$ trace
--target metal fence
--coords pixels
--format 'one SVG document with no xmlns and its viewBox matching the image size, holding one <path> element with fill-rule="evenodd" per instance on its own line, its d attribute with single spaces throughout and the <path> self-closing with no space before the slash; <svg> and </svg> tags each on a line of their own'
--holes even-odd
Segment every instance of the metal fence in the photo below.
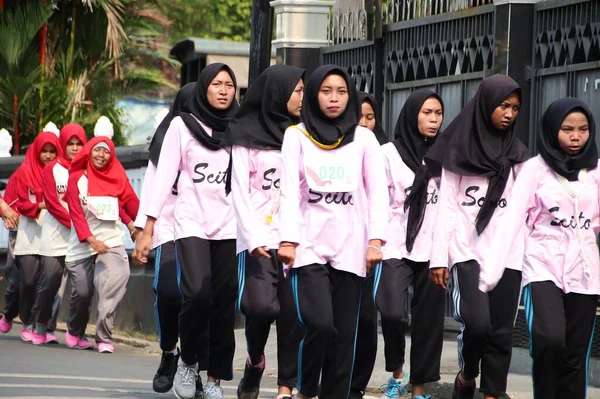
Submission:
<svg viewBox="0 0 600 399">
<path fill-rule="evenodd" d="M 541 115 L 548 105 L 557 99 L 568 96 L 580 98 L 588 104 L 596 120 L 600 120 L 600 1 L 581 1 L 551 0 L 535 4 L 535 39 L 533 52 L 532 79 L 532 108 L 530 126 L 530 132 L 537 132 Z M 533 133 L 530 137 L 530 148 L 536 151 Z"/>
</svg>

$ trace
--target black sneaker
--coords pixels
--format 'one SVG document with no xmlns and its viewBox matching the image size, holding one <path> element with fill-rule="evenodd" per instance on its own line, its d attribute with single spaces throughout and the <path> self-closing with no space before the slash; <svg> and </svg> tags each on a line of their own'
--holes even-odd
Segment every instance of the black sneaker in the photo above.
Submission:
<svg viewBox="0 0 600 399">
<path fill-rule="evenodd" d="M 476 384 L 474 380 L 472 385 L 466 385 L 462 383 L 459 378 L 460 371 L 455 378 L 454 387 L 452 395 L 452 399 L 473 399 L 475 394 Z"/>
<path fill-rule="evenodd" d="M 361 391 L 357 390 L 351 390 L 349 397 L 349 399 L 363 399 L 364 397 L 363 393 Z"/>
<path fill-rule="evenodd" d="M 240 382 L 237 391 L 237 399 L 257 399 L 259 394 L 260 382 L 266 366 L 260 368 L 251 366 L 249 360 L 246 363 L 243 377 Z M 265 359 L 263 354 L 263 364 Z"/>
<path fill-rule="evenodd" d="M 153 390 L 158 393 L 165 393 L 170 391 L 173 385 L 173 381 L 177 368 L 178 361 L 180 356 L 179 350 L 176 355 L 168 352 L 163 352 L 160 365 L 154 377 L 153 382 Z"/>
</svg>

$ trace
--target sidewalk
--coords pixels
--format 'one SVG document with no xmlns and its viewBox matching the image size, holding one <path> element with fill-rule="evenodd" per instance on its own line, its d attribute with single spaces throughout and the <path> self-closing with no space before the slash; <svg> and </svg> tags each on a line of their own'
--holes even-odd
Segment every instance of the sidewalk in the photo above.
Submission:
<svg viewBox="0 0 600 399">
<path fill-rule="evenodd" d="M 453 381 L 458 370 L 457 355 L 457 344 L 454 334 L 446 334 L 441 363 L 441 375 L 442 379 L 439 384 L 433 384 L 428 389 L 428 393 L 432 393 L 434 399 L 450 399 Z M 378 388 L 387 382 L 390 376 L 385 370 L 385 365 L 383 351 L 383 337 L 379 333 L 378 348 L 378 353 L 374 371 L 369 386 L 367 399 L 379 398 L 381 394 Z M 511 373 L 508 379 L 508 395 L 510 399 L 532 399 L 532 384 L 530 376 Z M 113 335 L 113 341 L 141 348 L 150 355 L 159 355 L 161 352 L 157 342 L 149 341 L 118 335 Z M 276 331 L 273 327 L 265 351 L 267 369 L 264 373 L 276 377 L 277 371 Z M 244 330 L 235 330 L 236 338 L 236 350 L 234 360 L 234 369 L 237 373 L 241 373 L 247 357 Z M 600 388 L 589 387 L 587 399 L 600 399 Z M 90 325 L 85 332 L 89 337 L 93 337 L 96 326 Z M 410 350 L 410 338 L 407 337 L 406 355 L 408 360 Z M 66 327 L 65 323 L 58 323 L 57 330 L 64 331 Z M 411 371 L 407 364 L 406 371 Z"/>
</svg>

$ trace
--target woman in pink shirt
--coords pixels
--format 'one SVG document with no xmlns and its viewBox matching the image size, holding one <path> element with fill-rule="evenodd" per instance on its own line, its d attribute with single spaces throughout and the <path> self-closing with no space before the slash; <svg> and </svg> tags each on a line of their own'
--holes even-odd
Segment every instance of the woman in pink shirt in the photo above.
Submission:
<svg viewBox="0 0 600 399">
<path fill-rule="evenodd" d="M 238 387 L 238 399 L 258 399 L 260 383 L 265 367 L 264 349 L 269 335 L 271 323 L 277 321 L 278 391 L 277 399 L 291 398 L 292 391 L 297 382 L 298 349 L 303 333 L 298 321 L 290 280 L 285 278 L 282 263 L 277 260 L 277 249 L 279 245 L 279 198 L 281 163 L 281 148 L 285 130 L 299 119 L 303 94 L 303 69 L 285 65 L 275 65 L 266 69 L 255 81 L 246 94 L 237 114 L 229 124 L 222 142 L 224 146 L 231 146 L 232 171 L 226 190 L 232 192 L 233 205 L 236 212 L 238 236 L 237 242 L 239 285 L 238 309 L 245 315 L 245 331 L 248 353 L 243 377 Z"/>
<path fill-rule="evenodd" d="M 491 291 L 501 279 L 508 249 L 524 247 L 523 278 L 525 313 L 530 335 L 530 351 L 533 361 L 534 399 L 585 398 L 589 358 L 597 309 L 597 300 L 600 293 L 600 258 L 596 238 L 600 230 L 598 149 L 595 142 L 596 128 L 592 113 L 583 101 L 573 98 L 565 98 L 550 104 L 542 118 L 541 132 L 537 137 L 538 156 L 525 163 L 516 180 L 513 190 L 519 193 L 519 201 L 512 201 L 508 206 L 499 235 L 509 241 L 497 241 L 491 249 L 491 262 L 482 267 L 479 287 L 484 291 Z M 523 225 L 527 225 L 526 236 L 519 233 Z"/>
<path fill-rule="evenodd" d="M 361 302 L 356 341 L 356 349 L 354 365 L 352 373 L 350 399 L 358 399 L 363 398 L 374 368 L 377 354 L 378 322 L 377 308 L 375 306 L 373 299 L 374 273 L 372 270 L 367 275 L 363 282 L 361 297 Z M 359 92 L 359 100 L 361 104 L 361 117 L 358 125 L 373 131 L 380 145 L 389 142 L 387 134 L 380 123 L 380 119 L 376 112 L 375 100 L 373 96 L 364 92 Z"/>
<path fill-rule="evenodd" d="M 508 202 L 521 200 L 517 197 L 513 198 L 513 183 L 520 164 L 529 158 L 528 150 L 516 136 L 514 125 L 521 103 L 521 89 L 513 79 L 504 75 L 493 75 L 482 82 L 475 96 L 444 131 L 424 158 L 433 176 L 441 177 L 437 219 L 434 225 L 432 251 L 430 261 L 430 275 L 436 285 L 446 289 L 450 267 L 452 272 L 455 317 L 462 325 L 458 339 L 460 371 L 455 379 L 453 399 L 472 399 L 475 391 L 475 379 L 479 374 L 480 362 L 482 372 L 480 390 L 487 399 L 500 397 L 505 393 L 512 350 L 512 336 L 520 292 L 522 259 L 515 253 L 507 259 L 505 272 L 498 286 L 488 294 L 478 290 L 479 269 L 492 259 L 488 250 L 499 237 L 497 233 Z"/>
<path fill-rule="evenodd" d="M 159 345 L 162 351 L 161 362 L 158 369 L 153 378 L 153 391 L 160 393 L 165 393 L 171 390 L 180 354 L 177 344 L 179 337 L 179 327 L 178 321 L 182 300 L 178 285 L 178 268 L 175 250 L 175 227 L 174 212 L 177 195 L 177 183 L 176 181 L 154 226 L 152 238 L 152 247 L 155 251 L 155 260 L 154 264 L 155 276 L 153 283 L 153 289 L 156 295 L 154 304 L 157 327 L 159 335 Z M 149 147 L 149 162 L 145 173 L 140 200 L 140 210 L 134 223 L 137 229 L 143 230 L 147 222 L 146 211 L 151 197 L 155 194 L 156 169 L 163 148 L 162 144 L 170 124 L 184 106 L 188 99 L 193 96 L 196 82 L 192 82 L 183 86 L 176 95 L 171 109 L 158 126 Z M 197 356 L 199 360 L 199 370 L 206 370 L 208 357 L 207 349 L 207 334 L 203 334 L 197 348 Z M 203 393 L 202 381 L 199 377 L 196 386 L 196 392 Z M 135 246 L 142 244 L 140 239 Z"/>
<path fill-rule="evenodd" d="M 435 141 L 443 120 L 443 101 L 434 91 L 422 89 L 413 92 L 406 101 L 396 123 L 393 142 L 382 146 L 387 172 L 390 201 L 390 216 L 388 240 L 383 249 L 383 263 L 376 268 L 374 298 L 381 315 L 382 330 L 385 343 L 386 370 L 393 373 L 386 387 L 386 398 L 397 398 L 406 394 L 406 386 L 410 381 L 412 398 L 426 399 L 431 396 L 424 393 L 424 384 L 440 380 L 440 366 L 443 341 L 445 305 L 445 291 L 435 286 L 429 279 L 429 259 L 431 255 L 432 232 L 437 210 L 439 191 L 439 180 L 432 178 L 422 159 Z M 410 377 L 403 370 L 405 355 L 405 338 L 408 319 L 406 308 L 408 289 L 412 284 L 414 293 L 411 305 L 412 324 L 411 329 Z"/>
<path fill-rule="evenodd" d="M 354 83 L 345 70 L 335 65 L 325 65 L 316 69 L 307 82 L 301 116 L 303 123 L 286 129 L 282 149 L 280 248 L 277 254 L 290 271 L 299 321 L 307 333 L 300 346 L 299 365 L 298 398 L 340 399 L 349 397 L 354 354 L 355 341 L 362 283 L 367 271 L 382 259 L 381 245 L 384 241 L 388 218 L 388 198 L 385 181 L 385 172 L 380 147 L 373 133 L 358 125 L 360 118 L 360 104 Z"/>
<path fill-rule="evenodd" d="M 179 329 L 181 353 L 173 383 L 174 394 L 179 398 L 193 398 L 196 393 L 199 365 L 197 349 L 203 335 L 209 332 L 208 380 L 204 387 L 204 399 L 223 398 L 220 380 L 233 380 L 232 366 L 235 349 L 234 327 L 237 286 L 236 251 L 236 223 L 231 198 L 226 196 L 224 187 L 230 155 L 221 146 L 220 141 L 228 124 L 238 107 L 234 97 L 237 86 L 233 72 L 226 64 L 214 63 L 205 67 L 200 75 L 193 94 L 176 117 L 171 122 L 164 138 L 163 147 L 169 151 L 160 151 L 153 193 L 144 212 L 148 218 L 139 244 L 134 255 L 140 262 L 145 263 L 151 246 L 154 225 L 166 206 L 176 180 L 178 193 L 174 208 L 176 255 L 178 260 L 179 284 L 183 302 L 179 316 Z"/>
<path fill-rule="evenodd" d="M 71 224 L 68 207 L 64 199 L 64 195 L 66 191 L 71 161 L 87 141 L 85 131 L 80 124 L 70 123 L 62 127 L 59 136 L 59 145 L 57 158 L 45 166 L 43 173 L 43 195 L 47 210 L 42 227 L 40 248 L 41 262 L 40 279 L 37 290 L 36 301 L 39 311 L 32 339 L 33 345 L 41 345 L 51 342 L 58 343 L 57 338 L 53 332 L 54 326 L 50 326 L 54 308 L 60 306 L 66 283 L 65 257 L 67 253 Z"/>
</svg>

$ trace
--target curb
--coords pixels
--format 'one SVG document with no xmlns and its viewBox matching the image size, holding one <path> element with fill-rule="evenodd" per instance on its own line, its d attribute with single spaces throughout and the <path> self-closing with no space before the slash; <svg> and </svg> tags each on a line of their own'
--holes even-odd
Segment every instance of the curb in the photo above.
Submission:
<svg viewBox="0 0 600 399">
<path fill-rule="evenodd" d="M 147 349 L 152 347 L 155 342 L 119 335 L 112 334 L 112 340 L 116 343 L 122 344 L 142 349 Z M 58 323 L 55 331 L 59 332 L 66 333 L 67 331 L 66 323 Z M 95 325 L 89 325 L 86 329 L 86 336 L 93 336 L 95 333 Z M 21 325 L 23 324 L 19 318 L 13 319 L 13 323 Z M 160 353 L 159 349 L 156 353 Z"/>
</svg>

